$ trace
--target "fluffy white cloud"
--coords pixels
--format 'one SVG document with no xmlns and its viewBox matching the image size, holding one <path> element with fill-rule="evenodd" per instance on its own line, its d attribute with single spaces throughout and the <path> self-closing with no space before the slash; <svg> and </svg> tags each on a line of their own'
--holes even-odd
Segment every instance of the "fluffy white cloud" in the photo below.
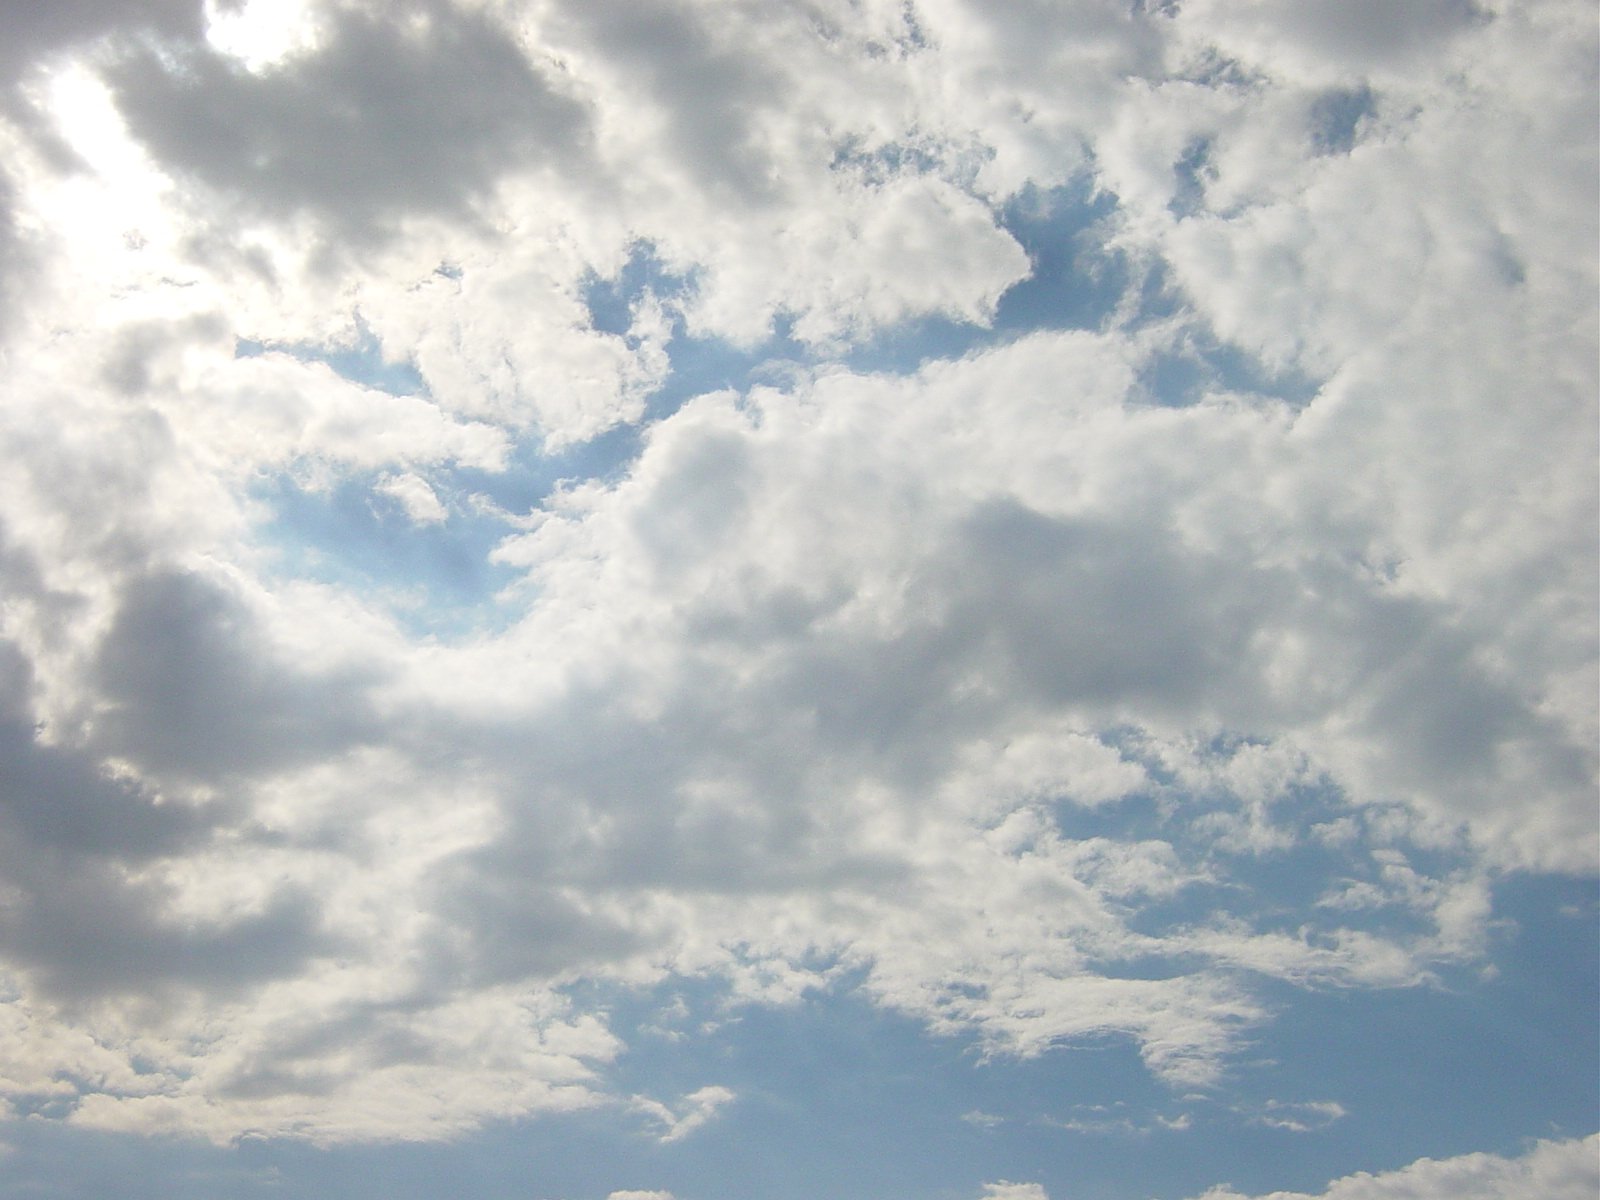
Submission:
<svg viewBox="0 0 1600 1200">
<path fill-rule="evenodd" d="M 410 519 L 417 524 L 440 524 L 447 520 L 448 512 L 426 480 L 412 473 L 384 476 L 375 486 L 375 490 L 388 495 L 395 500 Z"/>
<path fill-rule="evenodd" d="M 0 443 L 13 466 L 1 515 L 0 1095 L 101 1128 L 344 1139 L 448 1136 L 483 1120 L 609 1102 L 645 1115 L 667 1142 L 704 1125 L 733 1094 L 708 1086 L 675 1102 L 612 1096 L 605 1073 L 622 1040 L 571 988 L 711 976 L 738 1001 L 782 1003 L 851 978 L 873 1000 L 1011 1054 L 1111 1032 L 1174 1086 L 1209 1087 L 1265 1009 L 1255 986 L 1412 987 L 1480 954 L 1497 871 L 1595 868 L 1595 224 L 1591 15 L 1579 4 L 1411 5 L 1397 36 L 1377 37 L 1373 5 L 927 4 L 303 4 L 299 23 L 245 37 L 262 8 L 74 4 L 22 23 L 5 57 L 5 338 Z M 1097 329 L 1026 331 L 901 374 L 846 368 L 842 356 L 923 317 L 983 327 L 1033 266 L 1003 214 L 1070 181 L 1103 194 L 1098 266 L 1128 283 Z M 341 495 L 392 538 L 453 534 L 497 587 L 459 637 L 417 636 L 386 607 L 383 587 L 301 569 L 296 534 L 337 557 Z M 652 413 L 678 354 L 759 352 L 780 322 L 804 359 Z M 1343 855 L 1283 919 L 1230 875 L 1313 842 Z M 624 426 L 638 453 L 591 472 L 581 456 Z M 1151 822 L 1081 837 L 1074 822 L 1144 807 Z M 1302 1125 L 1338 1116 L 1333 1101 L 1275 1114 Z M 1161 382 L 1176 364 L 1201 380 L 1183 397 Z M 1037 1184 L 989 1184 L 992 1197 L 1042 1197 Z M 302 498 L 299 528 L 274 502 Z"/>
<path fill-rule="evenodd" d="M 1479 1152 L 1441 1160 L 1425 1158 L 1394 1171 L 1374 1174 L 1362 1172 L 1331 1182 L 1325 1191 L 1317 1194 L 1318 1200 L 1583 1200 L 1594 1195 L 1600 1184 L 1600 1134 L 1585 1139 L 1537 1142 L 1524 1154 L 1513 1159 Z M 1246 1200 L 1244 1194 L 1220 1186 L 1205 1193 L 1201 1200 Z M 1308 1193 L 1274 1192 L 1255 1200 L 1313 1200 Z"/>
</svg>

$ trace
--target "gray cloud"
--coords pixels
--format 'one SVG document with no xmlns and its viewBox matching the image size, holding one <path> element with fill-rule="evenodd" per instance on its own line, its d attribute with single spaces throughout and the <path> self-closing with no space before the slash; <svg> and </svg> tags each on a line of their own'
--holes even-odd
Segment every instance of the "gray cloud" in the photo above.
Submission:
<svg viewBox="0 0 1600 1200">
<path fill-rule="evenodd" d="M 330 952 L 335 944 L 321 934 L 316 902 L 302 891 L 281 890 L 261 911 L 227 921 L 200 924 L 170 913 L 170 890 L 151 883 L 129 883 L 117 858 L 36 853 L 23 862 L 8 854 L 5 882 L 12 898 L 0 920 L 0 942 L 10 960 L 24 968 L 42 993 L 62 1000 L 84 1002 L 115 996 L 163 996 L 176 988 L 197 989 L 213 994 L 234 994 L 263 981 L 298 974 L 312 954 Z"/>
<path fill-rule="evenodd" d="M 1321 57 L 1355 71 L 1399 65 L 1487 17 L 1474 0 L 1414 0 L 1398 5 L 1376 0 L 1298 0 L 1293 3 L 1265 7 L 1278 9 L 1260 23 L 1258 28 L 1289 40 L 1307 54 Z"/>
<path fill-rule="evenodd" d="M 203 805 L 159 795 L 150 785 L 109 775 L 95 756 L 72 746 L 45 743 L 26 715 L 32 685 L 27 658 L 10 643 L 0 642 L 0 675 L 12 712 L 0 721 L 0 946 L 6 959 L 25 970 L 37 988 L 63 1002 L 78 1003 L 121 995 L 158 996 L 175 987 L 227 993 L 298 970 L 313 951 L 326 948 L 314 902 L 304 891 L 281 889 L 259 911 L 230 920 L 198 922 L 173 912 L 174 889 L 156 876 L 139 877 L 142 869 L 202 852 L 220 836 L 253 838 L 240 806 L 225 797 Z"/>
<path fill-rule="evenodd" d="M 1175 554 L 1169 544 L 1128 527 L 1050 518 L 1012 503 L 998 502 L 977 511 L 961 532 L 960 557 L 952 564 L 958 601 L 952 622 L 989 627 L 1007 673 L 1044 704 L 1089 706 L 1114 712 L 1130 706 L 1197 719 L 1207 707 L 1206 699 L 1247 667 L 1247 641 L 1271 599 L 1262 576 L 1245 583 L 1232 565 Z"/>
<path fill-rule="evenodd" d="M 174 889 L 156 879 L 130 875 L 142 866 L 199 852 L 233 824 L 237 806 L 221 801 L 200 807 L 178 800 L 160 800 L 138 784 L 110 779 L 84 756 L 69 749 L 38 744 L 32 730 L 7 721 L 0 725 L 0 930 L 0 950 L 46 994 L 71 1003 L 119 995 L 160 995 L 177 986 L 226 993 L 299 970 L 308 955 L 330 945 L 320 933 L 316 906 L 304 891 L 280 890 L 260 911 L 229 920 L 201 922 L 173 913 Z"/>
<path fill-rule="evenodd" d="M 0 171 L 0 336 L 5 334 L 18 303 L 26 294 L 26 283 L 32 275 L 35 265 L 33 255 L 20 233 L 14 209 L 15 186 L 4 173 Z"/>
<path fill-rule="evenodd" d="M 111 780 L 79 754 L 59 747 L 38 744 L 33 729 L 11 721 L 0 723 L 0 816 L 7 839 L 19 839 L 38 850 L 48 849 L 72 855 L 109 854 L 133 862 L 189 849 L 216 824 L 217 814 L 200 812 L 183 803 L 157 803 L 141 786 Z"/>
<path fill-rule="evenodd" d="M 504 173 L 534 162 L 581 170 L 589 130 L 581 105 L 555 90 L 488 14 L 441 3 L 377 8 L 338 7 L 327 13 L 326 39 L 313 50 L 254 75 L 202 42 L 127 50 L 107 71 L 121 109 L 135 134 L 169 170 L 195 178 L 246 209 L 277 217 L 309 213 L 330 228 L 334 237 L 362 243 L 383 235 L 404 214 L 427 213 L 464 217 Z"/>
<path fill-rule="evenodd" d="M 745 203 L 771 198 L 784 183 L 754 137 L 757 113 L 782 102 L 783 84 L 778 63 L 759 70 L 745 53 L 732 46 L 719 46 L 713 36 L 715 17 L 671 0 L 598 0 L 565 6 L 564 17 L 579 29 L 578 36 L 598 48 L 628 90 L 643 90 L 642 109 L 663 119 L 673 158 L 721 199 Z M 775 13 L 777 19 L 786 20 L 789 14 Z"/>
<path fill-rule="evenodd" d="M 11 84 L 31 69 L 69 48 L 109 36 L 146 32 L 174 38 L 198 40 L 204 33 L 203 4 L 198 0 L 67 0 L 44 4 L 21 0 L 0 0 L 0 23 L 8 32 L 0 51 L 0 74 Z"/>
<path fill-rule="evenodd" d="M 477 987 L 558 978 L 578 971 L 599 969 L 650 950 L 658 941 L 604 913 L 587 908 L 545 881 L 545 873 L 507 862 L 504 850 L 493 862 L 482 856 L 471 856 L 453 863 L 440 877 L 439 913 L 449 924 L 449 937 L 432 944 L 431 973 L 440 981 Z M 644 887 L 649 879 L 628 880 Z"/>
<path fill-rule="evenodd" d="M 97 655 L 96 674 L 109 707 L 96 724 L 95 742 L 101 750 L 128 758 L 157 774 L 192 780 L 216 780 L 242 772 L 263 772 L 313 760 L 358 743 L 376 730 L 364 691 L 375 679 L 342 673 L 326 677 L 268 655 L 245 607 L 220 587 L 195 574 L 162 570 L 131 581 Z"/>
</svg>

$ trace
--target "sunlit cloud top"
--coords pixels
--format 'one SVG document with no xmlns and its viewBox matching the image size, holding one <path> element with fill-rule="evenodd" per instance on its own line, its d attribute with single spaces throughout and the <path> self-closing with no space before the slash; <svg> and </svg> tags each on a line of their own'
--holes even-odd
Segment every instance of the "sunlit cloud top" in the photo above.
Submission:
<svg viewBox="0 0 1600 1200">
<path fill-rule="evenodd" d="M 228 1197 L 290 1178 L 319 1195 L 367 1195 L 345 1156 L 455 1152 L 511 1162 L 482 1195 L 955 1197 L 1504 1195 L 1586 1185 L 1594 1133 L 1597 712 L 1597 34 L 1590 6 L 1564 0 L 881 2 L 75 0 L 8 11 L 0 54 L 0 678 L 0 1139 L 23 1180 L 94 1180 L 90 1163 L 142 1163 L 156 1186 L 211 1171 Z M 935 1152 L 889 1140 L 871 1171 L 843 1171 L 853 1095 Z M 1421 1055 L 1410 1100 L 1377 1083 L 1404 1046 Z M 1452 1076 L 1450 1039 L 1482 1056 Z M 744 1153 L 795 1168 L 753 1176 Z M 1437 1105 L 1432 1131 L 1396 1112 Z"/>
</svg>

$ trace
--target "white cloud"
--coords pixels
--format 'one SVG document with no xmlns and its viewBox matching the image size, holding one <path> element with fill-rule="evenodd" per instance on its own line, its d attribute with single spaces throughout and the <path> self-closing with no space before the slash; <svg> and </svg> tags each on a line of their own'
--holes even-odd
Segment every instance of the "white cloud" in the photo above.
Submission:
<svg viewBox="0 0 1600 1200">
<path fill-rule="evenodd" d="M 718 1110 L 735 1099 L 735 1094 L 727 1088 L 711 1085 L 699 1089 L 682 1097 L 675 1106 L 670 1107 L 659 1101 L 643 1096 L 634 1096 L 630 1107 L 650 1118 L 661 1127 L 660 1142 L 669 1143 L 682 1139 L 711 1120 Z"/>
<path fill-rule="evenodd" d="M 0 445 L 12 466 L 0 519 L 4 692 L 0 1091 L 57 1100 L 94 1127 L 341 1139 L 448 1136 L 486 1120 L 609 1102 L 630 1106 L 675 1141 L 733 1098 L 711 1086 L 671 1103 L 608 1093 L 621 1035 L 568 988 L 709 976 L 743 1002 L 783 1003 L 850 978 L 876 1002 L 1014 1055 L 1112 1033 L 1175 1086 L 1210 1087 L 1267 1009 L 1254 985 L 1408 987 L 1482 954 L 1496 871 L 1594 868 L 1595 704 L 1593 135 L 1593 17 L 1582 4 L 1415 5 L 1381 38 L 1372 5 L 1190 4 L 1171 16 L 1110 4 L 922 4 L 304 6 L 304 25 L 242 40 L 262 6 L 78 5 L 25 21 L 5 49 L 6 266 Z M 445 524 L 452 471 L 517 497 L 473 506 L 484 525 L 504 517 L 492 633 L 417 638 L 358 585 L 294 579 L 271 489 L 325 498 L 357 480 L 425 526 Z M 1124 303 L 1097 329 L 1022 332 L 901 374 L 847 368 L 843 355 L 929 315 L 980 328 L 1031 264 L 1002 212 L 1066 182 L 1099 189 L 1107 216 L 1090 231 L 1131 276 Z M 757 350 L 780 319 L 809 361 L 651 413 L 676 351 Z M 1288 927 L 1227 873 L 1314 839 L 1340 858 Z M 585 444 L 631 425 L 641 452 L 586 479 Z M 333 366 L 358 352 L 421 380 L 406 396 Z M 1260 1119 L 1310 1127 L 1339 1116 L 1334 1100 L 1268 1110 Z M 1188 403 L 1159 403 L 1165 365 L 1204 367 Z M 597 321 L 586 297 L 610 282 L 628 310 Z M 993 1196 L 1042 1197 L 1037 1184 L 989 1184 Z M 1150 828 L 1117 825 L 1148 800 Z M 1137 311 L 1165 287 L 1167 316 Z"/>
<path fill-rule="evenodd" d="M 412 473 L 382 476 L 374 489 L 395 499 L 411 521 L 417 524 L 439 524 L 447 520 L 449 513 L 427 481 Z"/>
<path fill-rule="evenodd" d="M 1371 1174 L 1362 1172 L 1332 1182 L 1324 1192 L 1316 1193 L 1317 1200 L 1589 1200 L 1600 1186 L 1600 1134 L 1583 1139 L 1538 1142 L 1522 1155 L 1510 1158 L 1481 1152 L 1444 1159 L 1424 1158 L 1395 1171 Z M 1246 1200 L 1244 1194 L 1220 1186 L 1205 1193 L 1199 1200 Z M 1254 1200 L 1313 1200 L 1308 1193 L 1274 1192 Z"/>
<path fill-rule="evenodd" d="M 1344 1106 L 1335 1101 L 1303 1101 L 1293 1102 L 1272 1100 L 1267 1102 L 1253 1118 L 1255 1122 L 1269 1127 L 1297 1133 L 1304 1133 L 1322 1129 L 1342 1119 L 1347 1114 Z"/>
<path fill-rule="evenodd" d="M 1216 0 L 1203 0 L 1183 6 L 1176 14 L 1184 31 L 1257 69 L 1298 79 L 1338 82 L 1375 77 L 1387 83 L 1396 74 L 1449 52 L 1454 38 L 1489 18 L 1490 12 L 1467 0 L 1421 0 L 1398 8 L 1373 0 L 1250 0 L 1231 4 Z"/>
<path fill-rule="evenodd" d="M 213 47 L 238 59 L 254 72 L 259 72 L 296 53 L 303 53 L 315 47 L 318 31 L 309 0 L 291 0 L 287 3 L 247 0 L 236 5 L 225 5 L 209 0 L 205 3 L 206 39 Z"/>
<path fill-rule="evenodd" d="M 1042 1186 L 1036 1183 L 1015 1183 L 1007 1181 L 985 1183 L 981 1200 L 1049 1200 L 1048 1194 Z"/>
</svg>

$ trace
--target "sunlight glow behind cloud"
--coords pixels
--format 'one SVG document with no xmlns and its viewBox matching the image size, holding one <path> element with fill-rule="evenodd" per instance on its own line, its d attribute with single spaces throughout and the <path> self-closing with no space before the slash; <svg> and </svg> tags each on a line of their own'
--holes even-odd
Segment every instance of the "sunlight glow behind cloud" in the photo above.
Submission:
<svg viewBox="0 0 1600 1200">
<path fill-rule="evenodd" d="M 1079 1193 L 1021 1138 L 1297 1138 L 1329 1148 L 1329 1200 L 1573 1184 L 1594 1111 L 1535 1101 L 1489 1146 L 1466 1114 L 1435 1143 L 1386 1145 L 1329 1063 L 1290 1078 L 1272 1041 L 1322 1002 L 1505 997 L 1593 941 L 1597 837 L 1597 30 L 1577 0 L 1378 3 L 593 0 L 76 1 L 10 13 L 0 68 L 0 441 L 9 467 L 0 541 L 0 1127 L 227 1148 L 446 1144 L 543 1119 L 650 1147 L 651 1192 L 594 1168 L 583 1197 L 744 1195 L 675 1173 L 748 1137 L 780 1158 L 784 1121 L 897 1077 L 863 1054 L 823 1084 L 802 1043 L 772 1044 L 772 1080 L 736 1076 L 740 1022 L 858 1005 L 989 1072 L 1058 1070 L 1055 1099 L 1026 1118 L 977 1093 L 945 1096 L 947 1136 L 997 1148 L 944 1193 L 1026 1200 Z M 1531 919 L 1509 899 L 1528 887 L 1579 888 L 1574 917 Z M 1217 1174 L 1129 1178 L 1115 1195 L 1200 1194 Z M 1119 1055 L 1127 1075 L 1105 1094 L 1061 1064 Z M 1581 1029 L 1594 988 L 1574 982 L 1550 1010 Z M 1595 1065 L 1588 1042 L 1567 1050 L 1573 1080 Z"/>
</svg>

